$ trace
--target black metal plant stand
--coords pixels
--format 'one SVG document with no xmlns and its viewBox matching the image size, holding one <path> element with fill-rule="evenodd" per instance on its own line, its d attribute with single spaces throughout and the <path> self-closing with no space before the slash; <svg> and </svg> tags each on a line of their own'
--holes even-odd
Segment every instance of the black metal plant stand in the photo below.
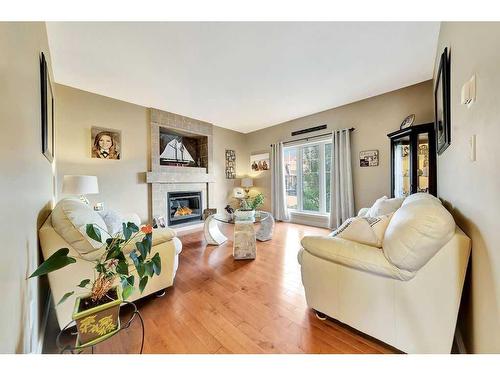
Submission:
<svg viewBox="0 0 500 375">
<path fill-rule="evenodd" d="M 91 348 L 92 355 L 94 352 L 94 347 L 100 343 L 105 341 L 120 332 L 129 328 L 133 320 L 137 317 L 139 318 L 141 324 L 142 332 L 141 345 L 139 354 L 142 354 L 143 350 L 145 333 L 144 322 L 142 317 L 136 305 L 132 302 L 124 301 L 122 306 L 132 306 L 133 311 L 131 316 L 125 324 L 122 324 L 118 330 L 110 336 L 94 344 L 90 343 L 81 345 L 77 345 L 77 337 L 75 337 L 75 345 L 63 345 L 61 342 L 61 337 L 75 322 L 73 321 L 69 322 L 59 333 L 56 338 L 56 343 L 61 355 L 68 351 L 72 354 L 81 354 L 85 348 Z M 71 335 L 77 336 L 77 332 L 70 332 Z"/>
</svg>

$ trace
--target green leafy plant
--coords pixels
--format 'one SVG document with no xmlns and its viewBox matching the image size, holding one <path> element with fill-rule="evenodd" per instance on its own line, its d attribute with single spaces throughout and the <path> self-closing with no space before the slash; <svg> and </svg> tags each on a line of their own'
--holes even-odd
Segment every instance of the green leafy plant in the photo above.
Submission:
<svg viewBox="0 0 500 375">
<path fill-rule="evenodd" d="M 240 205 L 240 209 L 244 211 L 247 211 L 256 210 L 262 206 L 264 202 L 264 196 L 261 192 L 259 194 L 253 197 L 248 197 L 244 199 L 241 199 Z"/>
<path fill-rule="evenodd" d="M 260 193 L 254 197 L 253 198 L 250 203 L 250 207 L 254 210 L 255 210 L 261 207 L 264 203 L 264 195 L 261 193 Z"/>
<path fill-rule="evenodd" d="M 150 224 L 140 228 L 132 222 L 122 224 L 122 231 L 112 236 L 108 232 L 109 237 L 103 243 L 101 233 L 106 230 L 93 224 L 86 224 L 86 233 L 92 239 L 105 245 L 105 251 L 96 261 L 87 261 L 94 264 L 94 280 L 84 279 L 76 287 L 89 289 L 91 301 L 98 303 L 106 297 L 108 293 L 119 281 L 122 288 L 122 296 L 125 301 L 134 290 L 136 282 L 135 277 L 129 273 L 129 260 L 133 263 L 139 277 L 138 286 L 142 294 L 150 278 L 161 273 L 161 260 L 158 252 L 151 257 L 152 237 L 152 228 Z M 30 278 L 44 275 L 67 266 L 76 262 L 75 258 L 68 255 L 70 249 L 62 248 L 57 251 L 46 260 L 31 274 Z M 135 240 L 135 249 L 130 252 L 128 261 L 123 251 L 124 247 Z M 76 292 L 72 291 L 65 294 L 57 304 L 61 303 Z"/>
</svg>

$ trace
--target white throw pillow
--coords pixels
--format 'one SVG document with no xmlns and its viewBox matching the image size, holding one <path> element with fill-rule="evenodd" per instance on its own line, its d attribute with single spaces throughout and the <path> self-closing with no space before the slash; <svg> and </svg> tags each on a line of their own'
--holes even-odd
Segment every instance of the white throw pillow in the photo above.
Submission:
<svg viewBox="0 0 500 375">
<path fill-rule="evenodd" d="M 99 227 L 106 229 L 106 225 L 100 215 L 89 206 L 77 199 L 64 199 L 58 202 L 51 215 L 52 226 L 57 233 L 76 250 L 82 254 L 89 253 L 100 248 L 102 244 L 90 238 L 86 233 L 86 224 L 94 224 Z M 103 244 L 109 236 L 103 231 L 100 232 Z"/>
<path fill-rule="evenodd" d="M 376 200 L 376 201 L 373 205 L 368 211 L 365 216 L 373 217 L 377 217 L 383 215 L 387 215 L 394 212 L 401 207 L 401 206 L 405 198 L 392 198 L 390 199 L 385 196 Z"/>
<path fill-rule="evenodd" d="M 106 226 L 108 233 L 112 236 L 113 236 L 119 232 L 121 232 L 123 228 L 122 227 L 123 219 L 116 211 L 110 210 L 104 210 L 102 211 L 97 211 L 98 213 L 102 218 Z"/>
<path fill-rule="evenodd" d="M 354 217 L 346 220 L 341 226 L 331 233 L 331 237 L 337 237 L 372 246 L 377 247 L 382 247 L 385 231 L 391 219 L 392 214 L 387 215 L 383 215 L 376 217 Z"/>
<path fill-rule="evenodd" d="M 449 212 L 445 209 L 437 198 L 431 198 L 422 196 L 410 199 L 413 195 L 406 199 L 402 207 L 395 212 L 387 229 L 383 244 L 383 250 L 387 259 L 398 268 L 414 272 L 418 270 L 428 262 L 453 236 L 455 232 L 455 223 L 453 218 Z"/>
</svg>

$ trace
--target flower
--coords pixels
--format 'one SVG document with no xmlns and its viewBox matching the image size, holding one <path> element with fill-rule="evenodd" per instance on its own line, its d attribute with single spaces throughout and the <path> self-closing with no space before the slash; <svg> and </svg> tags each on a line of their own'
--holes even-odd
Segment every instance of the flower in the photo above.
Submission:
<svg viewBox="0 0 500 375">
<path fill-rule="evenodd" d="M 142 233 L 147 234 L 152 233 L 153 229 L 153 227 L 149 224 L 147 225 L 146 225 L 141 228 L 141 232 L 144 232 Z"/>
</svg>

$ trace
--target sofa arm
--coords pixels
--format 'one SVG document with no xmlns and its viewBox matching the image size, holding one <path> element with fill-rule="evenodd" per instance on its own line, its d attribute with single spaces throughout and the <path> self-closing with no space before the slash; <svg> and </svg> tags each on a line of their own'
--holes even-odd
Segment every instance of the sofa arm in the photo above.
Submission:
<svg viewBox="0 0 500 375">
<path fill-rule="evenodd" d="M 370 208 L 361 208 L 358 213 L 357 215 L 358 217 L 362 217 L 366 215 L 368 212 Z"/>
</svg>

